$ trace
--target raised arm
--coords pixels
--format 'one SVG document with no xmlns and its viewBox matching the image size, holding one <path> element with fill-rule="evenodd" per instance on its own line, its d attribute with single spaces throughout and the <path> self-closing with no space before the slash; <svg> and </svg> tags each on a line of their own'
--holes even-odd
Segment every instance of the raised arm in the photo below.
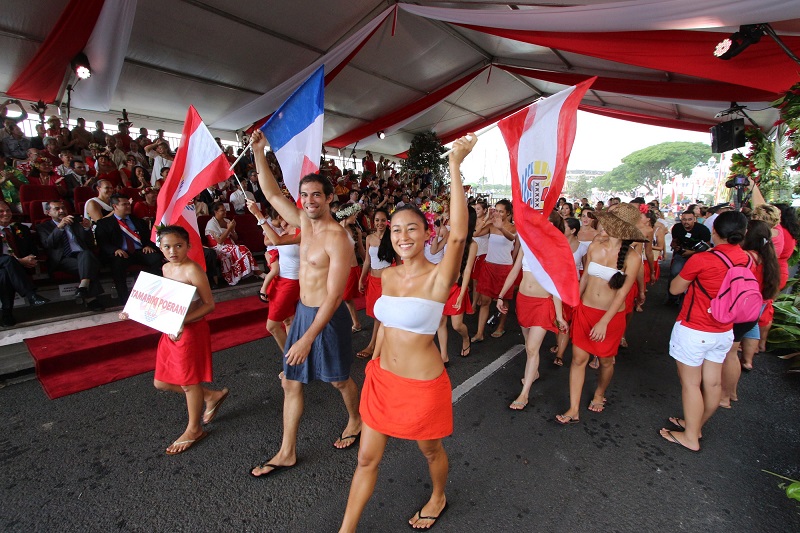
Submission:
<svg viewBox="0 0 800 533">
<path fill-rule="evenodd" d="M 468 230 L 468 216 L 466 198 L 463 188 L 460 170 L 460 164 L 471 151 L 477 142 L 477 135 L 471 133 L 455 141 L 449 159 L 451 182 L 450 188 L 451 192 L 450 199 L 450 230 L 448 238 L 448 246 L 438 267 L 437 278 L 437 285 L 448 291 L 458 277 Z"/>
<path fill-rule="evenodd" d="M 251 143 L 258 175 L 259 185 L 264 193 L 267 200 L 284 219 L 290 224 L 296 227 L 301 227 L 301 222 L 300 211 L 295 204 L 285 197 L 281 191 L 267 161 L 265 153 L 266 143 L 266 139 L 260 130 L 256 130 L 251 136 Z M 298 195 L 298 190 L 293 192 Z"/>
</svg>

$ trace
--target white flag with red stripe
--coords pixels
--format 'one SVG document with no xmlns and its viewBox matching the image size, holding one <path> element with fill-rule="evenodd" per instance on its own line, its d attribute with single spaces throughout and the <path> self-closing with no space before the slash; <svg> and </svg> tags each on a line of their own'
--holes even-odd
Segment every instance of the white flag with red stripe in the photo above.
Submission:
<svg viewBox="0 0 800 533">
<path fill-rule="evenodd" d="M 193 204 L 194 197 L 206 188 L 225 180 L 231 173 L 227 159 L 193 106 L 189 106 L 179 148 L 164 184 L 160 190 L 157 203 L 158 207 L 156 219 L 159 225 L 180 225 L 189 231 L 191 246 L 188 256 L 205 268 L 202 246 Z M 154 226 L 152 240 L 156 241 L 156 230 Z"/>
<path fill-rule="evenodd" d="M 526 267 L 545 290 L 568 305 L 575 306 L 579 303 L 578 281 L 571 250 L 567 240 L 548 220 L 562 190 L 568 162 L 575 136 L 578 105 L 595 78 L 586 81 L 537 102 L 499 122 L 498 126 L 509 151 L 510 161 L 514 218 Z"/>
</svg>

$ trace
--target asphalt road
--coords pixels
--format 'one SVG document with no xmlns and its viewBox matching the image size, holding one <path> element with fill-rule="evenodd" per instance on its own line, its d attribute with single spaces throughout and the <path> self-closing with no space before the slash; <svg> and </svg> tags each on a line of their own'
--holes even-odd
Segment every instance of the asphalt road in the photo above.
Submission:
<svg viewBox="0 0 800 533">
<path fill-rule="evenodd" d="M 756 370 L 743 376 L 735 408 L 718 412 L 704 430 L 703 451 L 695 455 L 658 437 L 667 417 L 680 414 L 680 389 L 673 361 L 666 354 L 669 331 L 678 310 L 662 306 L 664 281 L 651 290 L 646 313 L 635 315 L 628 338 L 632 347 L 619 353 L 606 411 L 599 414 L 583 409 L 580 424 L 562 427 L 552 420 L 568 403 L 568 367 L 554 367 L 548 353 L 542 358 L 542 378 L 533 387 L 530 405 L 522 412 L 511 412 L 506 405 L 517 396 L 525 356 L 516 356 L 463 396 L 455 406 L 455 435 L 445 440 L 451 467 L 448 490 L 449 511 L 436 526 L 436 531 L 467 532 L 494 531 L 662 531 L 753 532 L 800 531 L 800 502 L 788 499 L 776 479 L 762 469 L 800 480 L 800 386 L 797 375 L 785 375 L 785 362 L 767 354 L 756 358 Z M 215 354 L 215 384 L 232 390 L 207 439 L 185 454 L 169 457 L 162 452 L 185 426 L 185 405 L 179 396 L 154 390 L 149 373 L 50 402 L 35 380 L 0 389 L 0 528 L 4 531 L 337 531 L 356 460 L 356 449 L 338 451 L 331 446 L 347 420 L 338 392 L 321 382 L 308 386 L 299 442 L 300 466 L 268 479 L 251 479 L 248 468 L 272 456 L 280 441 L 282 394 L 277 376 L 280 367 L 275 341 L 264 339 Z M 406 522 L 430 495 L 426 464 L 413 442 L 390 440 L 375 493 L 362 518 L 361 531 L 406 531 Z M 522 335 L 511 319 L 507 335 L 474 346 L 470 358 L 458 358 L 458 336 L 450 332 L 451 380 L 459 385 L 515 346 L 521 352 Z M 589 370 L 583 404 L 588 404 L 595 378 Z M 363 382 L 364 361 L 354 363 L 354 379 Z M 368 330 L 354 336 L 356 349 L 368 342 Z M 555 340 L 548 335 L 543 353 Z M 467 319 L 473 332 L 475 317 Z"/>
</svg>

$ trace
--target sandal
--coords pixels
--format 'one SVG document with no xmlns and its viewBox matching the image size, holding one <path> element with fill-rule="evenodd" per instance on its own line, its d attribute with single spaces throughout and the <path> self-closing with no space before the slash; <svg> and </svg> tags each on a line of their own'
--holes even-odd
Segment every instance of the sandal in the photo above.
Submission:
<svg viewBox="0 0 800 533">
<path fill-rule="evenodd" d="M 471 351 L 471 344 L 472 342 L 470 341 L 467 347 L 468 348 L 462 348 L 460 355 L 462 357 L 466 357 L 470 355 Z"/>
<path fill-rule="evenodd" d="M 564 363 L 563 362 L 563 358 L 561 357 L 556 357 L 553 362 L 554 365 L 560 367 L 562 367 Z"/>
<path fill-rule="evenodd" d="M 266 304 L 269 303 L 267 294 L 262 292 L 258 292 L 258 296 L 260 301 Z"/>
</svg>

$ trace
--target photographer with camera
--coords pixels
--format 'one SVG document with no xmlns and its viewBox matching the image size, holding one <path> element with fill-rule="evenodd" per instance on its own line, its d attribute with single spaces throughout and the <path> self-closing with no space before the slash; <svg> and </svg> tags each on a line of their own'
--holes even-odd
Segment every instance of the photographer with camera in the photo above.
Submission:
<svg viewBox="0 0 800 533">
<path fill-rule="evenodd" d="M 88 309 L 94 311 L 101 311 L 105 309 L 96 298 L 104 292 L 99 280 L 100 262 L 91 249 L 94 243 L 94 237 L 91 229 L 92 221 L 79 215 L 67 215 L 63 200 L 48 202 L 47 213 L 51 218 L 37 226 L 37 232 L 48 258 L 48 270 L 51 274 L 56 271 L 64 271 L 78 276 L 80 281 L 75 300 L 78 305 L 85 304 Z"/>
<path fill-rule="evenodd" d="M 697 218 L 692 210 L 687 210 L 681 214 L 680 220 L 681 224 L 674 225 L 671 231 L 672 237 L 671 248 L 673 252 L 670 268 L 670 281 L 679 275 L 689 257 L 699 252 L 706 251 L 711 248 L 711 232 L 706 226 L 697 223 Z M 679 305 L 683 296 L 669 295 L 667 304 Z"/>
</svg>

